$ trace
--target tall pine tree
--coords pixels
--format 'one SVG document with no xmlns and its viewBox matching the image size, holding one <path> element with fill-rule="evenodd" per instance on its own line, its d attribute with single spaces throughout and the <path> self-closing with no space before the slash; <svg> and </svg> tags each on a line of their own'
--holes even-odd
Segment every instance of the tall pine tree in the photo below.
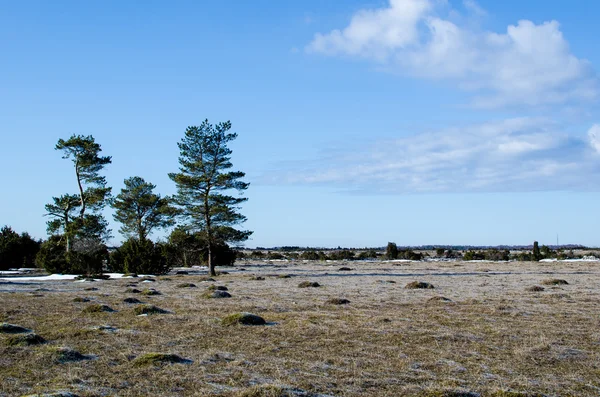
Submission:
<svg viewBox="0 0 600 397">
<path fill-rule="evenodd" d="M 248 199 L 240 196 L 248 188 L 249 184 L 241 180 L 246 174 L 239 171 L 230 171 L 232 164 L 230 158 L 232 152 L 227 145 L 237 137 L 237 133 L 229 133 L 231 121 L 224 122 L 213 125 L 206 120 L 199 126 L 192 126 L 187 128 L 184 136 L 178 146 L 180 150 L 179 162 L 180 166 L 180 173 L 170 173 L 169 177 L 176 183 L 177 189 L 176 203 L 180 206 L 188 228 L 202 234 L 207 244 L 209 275 L 216 275 L 213 258 L 213 249 L 215 245 L 223 242 L 238 243 L 246 240 L 253 232 L 234 228 L 245 221 L 246 217 L 239 212 L 241 204 Z M 233 190 L 240 194 L 236 197 L 229 195 Z"/>
</svg>

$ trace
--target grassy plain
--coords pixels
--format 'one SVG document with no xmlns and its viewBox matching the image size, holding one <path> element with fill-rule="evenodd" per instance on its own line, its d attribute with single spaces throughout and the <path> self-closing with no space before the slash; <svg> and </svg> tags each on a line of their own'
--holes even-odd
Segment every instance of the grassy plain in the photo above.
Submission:
<svg viewBox="0 0 600 397">
<path fill-rule="evenodd" d="M 210 282 L 201 274 L 161 276 L 151 283 L 132 278 L 91 282 L 58 281 L 0 282 L 0 321 L 28 328 L 48 342 L 41 344 L 14 343 L 15 334 L 0 333 L 0 396 L 16 396 L 63 391 L 80 396 L 452 396 L 599 396 L 600 388 L 600 262 L 563 263 L 381 262 L 315 263 L 299 262 L 241 263 Z M 266 326 L 230 325 L 223 318 L 242 311 L 256 314 L 266 319 Z M 139 303 L 124 303 L 128 297 L 160 309 L 144 316 L 135 315 Z M 210 285 L 226 286 L 230 298 L 212 298 L 206 293 Z M 413 281 L 429 282 L 434 288 L 404 288 Z M 160 293 L 155 295 L 126 292 L 153 288 Z M 300 282 L 317 282 L 319 286 L 299 288 Z M 568 284 L 544 283 L 552 279 L 565 280 Z M 351 267 L 351 271 L 337 271 L 342 266 Z M 350 303 L 334 304 L 344 299 Z"/>
</svg>

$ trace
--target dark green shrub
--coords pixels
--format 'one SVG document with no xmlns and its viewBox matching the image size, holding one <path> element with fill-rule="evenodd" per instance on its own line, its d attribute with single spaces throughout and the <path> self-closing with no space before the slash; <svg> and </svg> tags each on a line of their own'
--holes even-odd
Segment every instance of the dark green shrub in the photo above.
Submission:
<svg viewBox="0 0 600 397">
<path fill-rule="evenodd" d="M 388 242 L 386 249 L 386 252 L 385 257 L 390 260 L 397 259 L 398 257 L 398 249 L 396 244 L 392 242 Z"/>
<path fill-rule="evenodd" d="M 25 232 L 20 235 L 14 231 L 8 226 L 4 226 L 0 231 L 0 270 L 6 270 L 10 268 L 29 267 L 34 266 L 36 257 L 41 245 L 41 241 L 37 241 L 33 239 Z"/>
<path fill-rule="evenodd" d="M 42 244 L 36 258 L 36 263 L 50 273 L 73 274 L 101 274 L 103 270 L 103 266 L 108 257 L 108 251 L 105 245 L 96 240 L 88 240 L 82 239 L 79 244 L 74 244 L 70 252 L 66 252 L 66 245 L 63 238 L 55 235 L 50 237 L 47 241 Z"/>
<path fill-rule="evenodd" d="M 36 258 L 36 264 L 50 273 L 66 273 L 68 269 L 68 265 L 66 257 L 66 245 L 64 240 L 59 236 L 54 235 L 42 244 Z"/>
<path fill-rule="evenodd" d="M 342 250 L 338 251 L 333 251 L 329 256 L 331 260 L 351 260 L 355 259 L 355 257 L 354 252 L 353 252 L 349 250 Z"/>
<path fill-rule="evenodd" d="M 364 251 L 360 252 L 357 258 L 358 259 L 360 260 L 373 259 L 377 258 L 377 254 L 376 251 L 372 250 L 366 250 L 368 251 Z"/>
<path fill-rule="evenodd" d="M 532 258 L 533 261 L 539 261 L 541 258 L 542 260 L 541 253 L 539 247 L 539 245 L 537 241 L 534 241 L 533 245 Z"/>
<path fill-rule="evenodd" d="M 167 247 L 162 244 L 155 244 L 149 240 L 141 241 L 135 238 L 130 238 L 120 247 L 111 254 L 109 267 L 113 271 L 128 273 L 145 274 L 165 274 L 169 272 L 172 267 L 168 257 Z"/>
<path fill-rule="evenodd" d="M 267 255 L 267 259 L 272 260 L 281 260 L 285 259 L 285 256 L 280 253 L 276 252 L 269 252 Z"/>
<path fill-rule="evenodd" d="M 485 254 L 481 252 L 477 251 L 470 250 L 464 253 L 463 260 L 467 261 L 476 260 L 481 260 L 485 259 Z"/>
<path fill-rule="evenodd" d="M 307 260 L 319 260 L 319 256 L 316 251 L 311 251 L 313 250 L 309 251 L 305 251 L 300 255 L 300 259 Z"/>
</svg>

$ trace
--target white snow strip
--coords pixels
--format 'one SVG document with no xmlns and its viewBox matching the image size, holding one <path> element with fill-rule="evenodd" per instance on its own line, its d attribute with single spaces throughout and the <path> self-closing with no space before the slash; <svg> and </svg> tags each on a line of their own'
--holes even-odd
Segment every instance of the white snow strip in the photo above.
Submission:
<svg viewBox="0 0 600 397">
<path fill-rule="evenodd" d="M 50 274 L 52 275 L 42 276 L 16 277 L 4 278 L 0 278 L 0 280 L 5 281 L 17 282 L 28 281 L 45 281 L 68 280 L 72 280 L 76 279 L 79 275 L 65 274 Z M 119 278 L 132 278 L 128 276 L 124 277 L 122 273 L 104 273 L 113 279 Z M 139 275 L 139 277 L 155 277 L 152 275 Z"/>
</svg>

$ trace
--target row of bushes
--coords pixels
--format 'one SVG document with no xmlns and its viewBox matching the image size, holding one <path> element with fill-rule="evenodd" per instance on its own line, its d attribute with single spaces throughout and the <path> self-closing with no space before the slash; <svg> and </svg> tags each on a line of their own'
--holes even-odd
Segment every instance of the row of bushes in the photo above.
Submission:
<svg viewBox="0 0 600 397">
<path fill-rule="evenodd" d="M 67 253 L 64 240 L 57 236 L 51 236 L 47 241 L 43 243 L 36 259 L 37 264 L 51 273 L 90 274 L 98 274 L 106 271 L 124 273 L 157 274 L 164 274 L 177 266 L 189 266 L 197 264 L 206 263 L 208 255 L 206 247 L 199 246 L 195 247 L 178 245 L 170 243 L 155 243 L 149 240 L 140 240 L 132 238 L 124 242 L 121 246 L 109 253 L 107 247 L 100 243 L 94 244 L 90 242 L 84 247 L 75 247 Z M 232 250 L 226 243 L 214 245 L 213 251 L 213 261 L 218 265 L 233 265 L 236 258 L 236 251 Z"/>
</svg>

